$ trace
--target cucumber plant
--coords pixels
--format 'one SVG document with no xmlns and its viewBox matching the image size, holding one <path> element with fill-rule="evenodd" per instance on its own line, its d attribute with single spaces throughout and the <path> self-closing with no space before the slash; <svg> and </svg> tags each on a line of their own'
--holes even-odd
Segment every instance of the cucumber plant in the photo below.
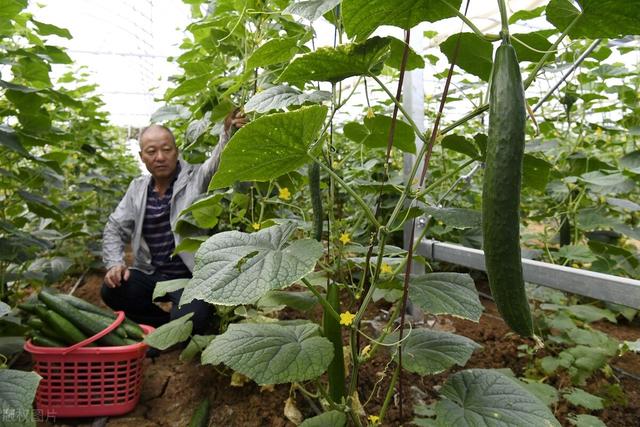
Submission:
<svg viewBox="0 0 640 427">
<path fill-rule="evenodd" d="M 184 129 L 183 149 L 191 160 L 202 159 L 222 128 L 216 124 L 228 112 L 241 106 L 252 121 L 234 134 L 224 151 L 219 168 L 209 186 L 210 193 L 183 214 L 192 229 L 218 227 L 210 238 L 204 230 L 183 249 L 197 252 L 193 278 L 185 283 L 182 304 L 200 298 L 245 318 L 212 338 L 194 337 L 203 347 L 201 363 L 227 366 L 261 384 L 292 383 L 292 390 L 315 400 L 325 412 L 305 421 L 306 425 L 383 424 L 403 371 L 428 376 L 465 363 L 479 345 L 459 335 L 423 328 L 403 329 L 406 297 L 431 315 L 450 314 L 477 322 L 482 310 L 473 281 L 467 274 L 440 272 L 410 275 L 414 248 L 398 248 L 403 227 L 417 215 L 430 215 L 437 221 L 457 223 L 460 228 L 478 227 L 477 215 L 437 206 L 462 172 L 479 160 L 491 161 L 486 137 L 441 139 L 489 109 L 482 101 L 468 114 L 456 122 L 448 116 L 453 68 L 436 76 L 445 84 L 437 106 L 428 110 L 430 133 L 423 132 L 401 105 L 401 91 L 393 92 L 405 71 L 424 67 L 424 59 L 398 38 L 373 34 L 382 25 L 398 26 L 408 35 L 416 24 L 459 17 L 473 32 L 453 36 L 439 44 L 443 54 L 453 64 L 485 81 L 491 74 L 493 44 L 507 37 L 483 33 L 459 11 L 462 1 L 391 2 L 384 0 L 337 0 L 293 2 L 282 0 L 220 0 L 210 8 L 192 1 L 196 21 L 189 26 L 190 37 L 182 44 L 186 52 L 177 59 L 185 71 L 166 95 L 167 105 L 156 116 Z M 473 369 L 450 375 L 441 389 L 430 423 L 446 425 L 498 417 L 503 425 L 559 425 L 547 407 L 514 380 L 493 370 Z M 518 57 L 531 63 L 522 86 L 529 86 L 566 38 L 603 37 L 587 24 L 607 20 L 593 9 L 567 9 L 565 2 L 551 0 L 545 10 L 552 29 L 543 34 L 511 34 Z M 521 87 L 518 101 L 498 92 L 490 102 L 518 121 L 517 138 L 520 144 L 502 164 L 517 179 L 522 164 L 543 169 L 549 163 L 519 152 L 524 136 L 524 101 Z M 378 412 L 366 404 L 377 390 L 362 392 L 359 369 L 374 357 L 386 359 L 388 391 Z M 324 320 L 313 318 L 282 322 L 265 315 L 271 307 L 287 305 L 305 310 L 320 304 Z M 164 348 L 189 334 L 191 321 L 183 317 L 160 328 L 150 340 Z M 378 331 L 370 331 L 364 324 L 374 298 L 382 296 L 392 301 L 389 319 Z M 520 274 L 515 309 L 507 318 L 525 336 L 532 332 Z M 334 43 L 320 48 L 311 23 L 324 16 L 334 27 Z M 405 152 L 426 160 L 422 169 L 417 161 L 405 185 L 397 166 Z M 509 249 L 519 250 L 517 203 L 510 205 Z M 472 156 L 472 161 L 436 157 L 439 143 Z M 636 31 L 629 25 L 598 27 L 615 37 Z M 338 351 L 342 334 L 349 362 L 344 375 L 337 368 L 344 362 Z M 502 309 L 511 301 L 503 282 L 496 290 Z M 500 244 L 501 233 L 487 233 L 485 245 Z M 626 13 L 622 2 L 616 2 L 607 14 Z M 509 182 L 508 196 L 517 197 L 519 182 Z M 507 65 L 519 73 L 521 66 L 512 56 Z M 500 1 L 503 27 L 508 26 L 504 2 Z M 490 55 L 483 64 L 473 59 L 478 52 Z M 364 112 L 358 104 L 360 96 L 369 102 Z M 220 204 L 231 206 L 228 219 L 220 208 Z M 317 168 L 323 209 L 319 210 Z M 419 242 L 430 229 L 428 225 L 416 237 Z M 492 192 L 502 192 L 494 180 Z M 515 77 L 493 83 L 510 83 Z M 320 380 L 326 371 L 328 384 Z"/>
</svg>

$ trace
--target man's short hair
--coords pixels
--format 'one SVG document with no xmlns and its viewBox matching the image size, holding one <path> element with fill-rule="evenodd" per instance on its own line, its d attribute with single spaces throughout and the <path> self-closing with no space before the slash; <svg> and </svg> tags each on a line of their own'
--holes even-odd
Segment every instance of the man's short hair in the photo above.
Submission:
<svg viewBox="0 0 640 427">
<path fill-rule="evenodd" d="M 172 141 L 177 148 L 176 143 L 175 137 L 172 131 L 167 127 L 163 125 L 159 124 L 152 124 L 148 126 L 141 129 L 138 136 L 138 139 L 140 150 L 142 150 L 142 139 L 144 135 L 148 130 L 152 129 L 156 129 L 158 128 L 163 130 L 167 132 L 171 137 Z"/>
</svg>

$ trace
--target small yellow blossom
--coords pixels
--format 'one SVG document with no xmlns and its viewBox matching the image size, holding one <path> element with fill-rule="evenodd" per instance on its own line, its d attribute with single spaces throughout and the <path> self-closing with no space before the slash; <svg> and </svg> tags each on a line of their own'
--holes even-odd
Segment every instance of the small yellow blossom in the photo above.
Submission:
<svg viewBox="0 0 640 427">
<path fill-rule="evenodd" d="M 255 223 L 251 223 L 253 224 L 251 225 L 253 229 L 257 231 L 258 230 L 260 230 L 261 226 L 261 224 L 256 222 L 253 222 Z"/>
<path fill-rule="evenodd" d="M 367 112 L 366 117 L 370 119 L 374 117 L 375 115 L 373 110 L 370 106 L 367 110 Z"/>
<path fill-rule="evenodd" d="M 390 274 L 394 271 L 393 270 L 390 265 L 386 263 L 382 263 L 380 270 L 381 273 L 384 274 Z"/>
<path fill-rule="evenodd" d="M 287 201 L 291 199 L 291 194 L 288 188 L 286 187 L 284 187 L 279 190 L 279 194 L 278 197 L 283 200 Z"/>
<path fill-rule="evenodd" d="M 344 245 L 345 245 L 351 242 L 350 235 L 351 234 L 344 232 L 346 233 L 341 233 L 339 239 L 342 243 Z"/>
<path fill-rule="evenodd" d="M 601 128 L 599 127 L 597 127 L 595 131 L 597 137 L 600 137 L 601 136 L 603 132 Z"/>
<path fill-rule="evenodd" d="M 360 356 L 363 358 L 367 357 L 370 353 L 371 349 L 371 345 L 366 345 L 361 351 Z"/>
<path fill-rule="evenodd" d="M 355 317 L 356 316 L 348 311 L 347 311 L 340 314 L 340 324 L 346 326 L 350 326 L 352 323 Z"/>
<path fill-rule="evenodd" d="M 371 424 L 376 425 L 380 422 L 380 420 L 379 416 L 375 415 L 369 415 L 368 418 Z"/>
</svg>

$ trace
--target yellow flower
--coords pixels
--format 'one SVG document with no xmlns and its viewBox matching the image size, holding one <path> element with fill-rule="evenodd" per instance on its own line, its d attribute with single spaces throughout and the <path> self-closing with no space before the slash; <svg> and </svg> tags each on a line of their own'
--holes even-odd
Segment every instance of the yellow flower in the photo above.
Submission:
<svg viewBox="0 0 640 427">
<path fill-rule="evenodd" d="M 393 272 L 393 270 L 390 265 L 386 263 L 382 263 L 380 270 L 381 273 L 384 274 L 389 274 Z"/>
<path fill-rule="evenodd" d="M 345 232 L 340 234 L 339 240 L 345 245 L 351 242 L 350 235 L 350 234 Z"/>
<path fill-rule="evenodd" d="M 366 117 L 370 119 L 374 117 L 375 115 L 373 110 L 370 106 L 367 110 L 367 112 Z"/>
<path fill-rule="evenodd" d="M 356 316 L 348 311 L 347 311 L 340 314 L 340 324 L 346 326 L 350 326 L 352 323 L 355 317 Z"/>
<path fill-rule="evenodd" d="M 278 197 L 283 200 L 287 201 L 291 199 L 291 194 L 288 188 L 286 187 L 284 187 L 279 190 L 279 194 Z"/>
<path fill-rule="evenodd" d="M 370 353 L 371 349 L 371 345 L 366 345 L 361 351 L 360 356 L 364 358 L 365 357 L 367 357 Z"/>
<path fill-rule="evenodd" d="M 260 230 L 261 226 L 261 224 L 259 223 L 253 222 L 255 223 L 251 223 L 253 224 L 251 225 L 253 229 L 257 231 L 258 230 Z"/>
<path fill-rule="evenodd" d="M 380 422 L 380 420 L 379 416 L 375 415 L 369 415 L 368 418 L 371 424 L 376 425 Z"/>
<path fill-rule="evenodd" d="M 603 132 L 601 128 L 599 127 L 597 127 L 595 131 L 597 137 L 600 137 L 601 136 Z"/>
</svg>

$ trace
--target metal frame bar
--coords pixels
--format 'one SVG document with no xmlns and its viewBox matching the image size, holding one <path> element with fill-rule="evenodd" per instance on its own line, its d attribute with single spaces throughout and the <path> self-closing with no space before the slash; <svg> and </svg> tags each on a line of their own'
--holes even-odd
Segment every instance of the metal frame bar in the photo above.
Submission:
<svg viewBox="0 0 640 427">
<path fill-rule="evenodd" d="M 547 263 L 523 258 L 522 260 L 524 279 L 528 282 L 608 302 L 615 303 L 636 309 L 640 309 L 640 280 L 637 280 Z M 424 256 L 430 260 L 447 262 L 486 272 L 483 251 L 458 245 L 425 239 L 418 246 L 417 254 Z"/>
</svg>

